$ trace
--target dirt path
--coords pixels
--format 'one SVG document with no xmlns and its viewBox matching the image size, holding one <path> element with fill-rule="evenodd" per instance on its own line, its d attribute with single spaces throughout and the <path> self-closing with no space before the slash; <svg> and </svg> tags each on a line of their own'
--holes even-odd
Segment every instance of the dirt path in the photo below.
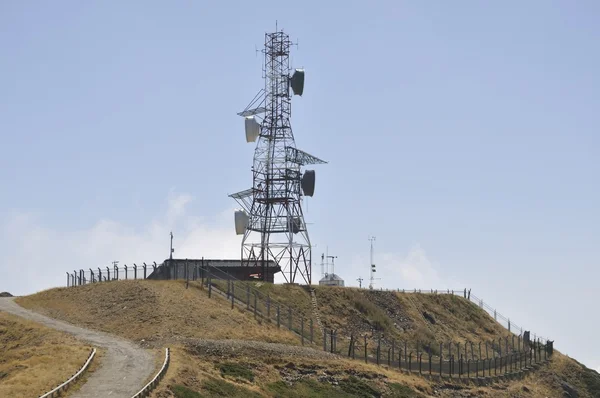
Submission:
<svg viewBox="0 0 600 398">
<path fill-rule="evenodd" d="M 51 328 L 67 332 L 82 340 L 87 341 L 95 347 L 102 347 L 106 350 L 99 367 L 94 373 L 89 375 L 87 382 L 77 392 L 72 394 L 73 398 L 101 397 L 118 398 L 130 398 L 142 388 L 145 380 L 149 378 L 155 369 L 154 358 L 150 352 L 141 348 L 126 340 L 100 332 L 86 329 L 41 315 L 21 307 L 14 302 L 12 298 L 0 298 L 0 310 L 37 322 Z"/>
</svg>

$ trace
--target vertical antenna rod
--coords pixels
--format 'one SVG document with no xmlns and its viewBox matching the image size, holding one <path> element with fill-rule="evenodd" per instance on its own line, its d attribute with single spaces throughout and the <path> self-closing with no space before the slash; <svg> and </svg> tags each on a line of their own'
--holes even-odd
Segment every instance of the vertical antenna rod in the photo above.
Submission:
<svg viewBox="0 0 600 398">
<path fill-rule="evenodd" d="M 370 245 L 370 282 L 369 289 L 373 289 L 374 287 L 374 283 L 375 277 L 374 279 L 375 265 L 373 259 L 373 243 L 376 239 L 376 237 L 372 236 L 373 237 L 369 237 Z"/>
</svg>

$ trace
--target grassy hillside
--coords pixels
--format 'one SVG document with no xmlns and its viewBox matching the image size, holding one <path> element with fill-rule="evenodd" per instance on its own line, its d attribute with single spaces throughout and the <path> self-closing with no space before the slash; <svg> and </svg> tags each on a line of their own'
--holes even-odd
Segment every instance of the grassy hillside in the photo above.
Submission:
<svg viewBox="0 0 600 398">
<path fill-rule="evenodd" d="M 231 309 L 229 302 L 216 294 L 210 300 L 197 283 L 191 282 L 187 290 L 183 281 L 117 281 L 71 288 L 54 289 L 18 299 L 19 304 L 53 317 L 91 328 L 113 333 L 150 346 L 169 346 L 173 348 L 172 364 L 155 397 L 195 398 L 200 397 L 351 397 L 565 397 L 600 397 L 600 375 L 557 352 L 549 364 L 517 381 L 503 381 L 488 387 L 454 385 L 443 382 L 430 381 L 416 376 L 322 352 L 317 348 L 301 347 L 298 336 L 254 317 L 251 311 L 239 308 Z M 420 341 L 424 344 L 442 341 L 485 341 L 511 335 L 481 309 L 459 296 L 378 292 L 346 288 L 317 287 L 316 291 L 321 317 L 326 327 L 337 329 L 340 335 L 366 334 L 373 340 L 381 332 L 385 339 Z M 257 283 L 256 287 L 281 303 L 290 305 L 307 318 L 313 316 L 310 295 L 306 287 Z"/>
<path fill-rule="evenodd" d="M 320 286 L 315 288 L 320 316 L 324 327 L 337 330 L 339 336 L 347 340 L 351 334 L 355 336 L 367 336 L 371 347 L 375 347 L 375 341 L 380 334 L 384 343 L 391 344 L 392 340 L 399 342 L 408 341 L 409 349 L 416 349 L 417 341 L 421 349 L 430 344 L 433 354 L 438 354 L 440 342 L 446 344 L 450 342 L 463 344 L 468 341 L 475 343 L 496 340 L 501 337 L 513 338 L 511 334 L 484 311 L 461 296 L 395 292 L 391 291 L 372 291 L 364 289 L 329 287 Z M 265 284 L 258 282 L 253 285 L 260 291 L 281 303 L 292 307 L 300 314 L 308 318 L 313 316 L 309 291 L 303 286 Z"/>
<path fill-rule="evenodd" d="M 298 338 L 289 332 L 271 325 L 262 325 L 260 320 L 255 320 L 252 315 L 236 308 L 232 311 L 227 301 L 216 295 L 209 300 L 205 291 L 201 291 L 198 283 L 190 283 L 189 288 L 185 290 L 185 283 L 180 281 L 156 281 L 130 280 L 81 286 L 74 288 L 62 288 L 52 289 L 29 296 L 21 297 L 16 300 L 19 305 L 51 317 L 85 327 L 115 334 L 139 342 L 143 341 L 146 346 L 162 346 L 189 338 L 228 339 L 255 340 L 293 344 L 300 344 Z"/>
<path fill-rule="evenodd" d="M 0 312 L 0 397 L 31 397 L 38 396 L 63 382 L 80 368 L 88 357 L 90 348 L 70 335 L 53 330 L 12 315 Z"/>
</svg>

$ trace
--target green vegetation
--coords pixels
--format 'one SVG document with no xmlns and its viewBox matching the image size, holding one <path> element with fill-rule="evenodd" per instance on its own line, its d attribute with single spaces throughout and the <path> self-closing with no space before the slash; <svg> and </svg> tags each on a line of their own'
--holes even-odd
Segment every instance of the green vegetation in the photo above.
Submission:
<svg viewBox="0 0 600 398">
<path fill-rule="evenodd" d="M 227 376 L 231 377 L 235 379 L 243 379 L 247 380 L 251 382 L 254 381 L 254 374 L 251 369 L 239 363 L 227 362 L 219 365 L 219 369 L 223 377 L 227 377 Z"/>
<path fill-rule="evenodd" d="M 342 380 L 339 384 L 341 389 L 347 393 L 354 397 L 362 397 L 366 398 L 375 397 L 381 397 L 381 393 L 370 386 L 366 383 L 351 375 L 349 378 Z"/>
<path fill-rule="evenodd" d="M 391 397 L 398 398 L 414 398 L 421 397 L 422 395 L 414 391 L 408 386 L 397 383 L 389 383 L 388 386 L 392 393 Z"/>
<path fill-rule="evenodd" d="M 595 397 L 600 397 L 600 374 L 597 372 L 586 367 L 586 366 L 582 365 L 583 372 L 582 375 L 582 380 L 586 387 L 587 391 Z"/>
<path fill-rule="evenodd" d="M 323 397 L 332 398 L 346 398 L 353 397 L 353 395 L 336 388 L 327 383 L 320 383 L 316 381 L 308 379 L 305 379 L 290 385 L 283 381 L 279 381 L 268 385 L 266 389 L 278 398 L 319 398 Z"/>
<path fill-rule="evenodd" d="M 261 397 L 260 394 L 243 387 L 227 382 L 228 381 L 211 378 L 202 382 L 202 392 L 206 394 L 207 397 L 217 397 L 240 398 L 244 398 Z"/>
<path fill-rule="evenodd" d="M 171 390 L 176 398 L 199 398 L 203 397 L 199 393 L 181 385 L 175 385 L 171 387 Z"/>
</svg>

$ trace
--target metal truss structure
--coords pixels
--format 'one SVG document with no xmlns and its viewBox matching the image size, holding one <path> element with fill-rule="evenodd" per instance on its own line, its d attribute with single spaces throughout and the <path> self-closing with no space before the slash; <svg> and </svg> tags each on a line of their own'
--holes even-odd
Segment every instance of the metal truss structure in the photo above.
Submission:
<svg viewBox="0 0 600 398">
<path fill-rule="evenodd" d="M 247 215 L 241 247 L 242 265 L 262 267 L 262 278 L 267 277 L 270 260 L 280 266 L 287 283 L 303 282 L 310 285 L 312 281 L 312 265 L 311 245 L 302 209 L 302 195 L 311 196 L 314 190 L 314 170 L 303 173 L 300 166 L 327 163 L 320 159 L 296 148 L 290 120 L 292 92 L 301 96 L 304 85 L 304 70 L 298 69 L 291 75 L 289 62 L 291 42 L 288 35 L 283 30 L 265 34 L 263 75 L 265 86 L 239 115 L 246 118 L 246 131 L 248 143 L 257 138 L 252 170 L 253 176 L 252 188 L 230 195 L 244 210 Z M 248 133 L 248 123 L 256 123 L 256 137 Z"/>
</svg>

